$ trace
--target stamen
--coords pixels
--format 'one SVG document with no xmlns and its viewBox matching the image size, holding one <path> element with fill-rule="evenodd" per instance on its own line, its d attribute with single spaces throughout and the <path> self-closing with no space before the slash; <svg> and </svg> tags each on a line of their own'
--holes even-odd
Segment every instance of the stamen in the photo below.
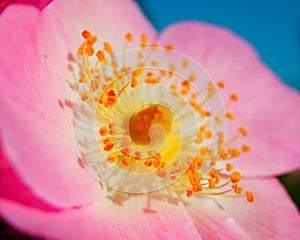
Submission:
<svg viewBox="0 0 300 240">
<path fill-rule="evenodd" d="M 165 49 L 168 51 L 172 51 L 174 48 L 175 47 L 171 44 L 169 44 L 165 46 Z"/>
<path fill-rule="evenodd" d="M 143 67 L 148 66 L 159 67 L 167 59 L 167 55 L 174 50 L 174 46 L 170 44 L 166 45 L 162 57 L 158 59 L 151 57 L 159 51 L 159 47 L 157 43 L 152 44 L 146 49 L 148 42 L 147 36 L 143 33 L 140 37 L 140 45 L 142 49 L 137 53 L 135 64 L 129 65 L 123 54 L 122 62 L 118 61 L 113 54 L 113 48 L 108 41 L 103 43 L 103 50 L 95 50 L 94 45 L 98 38 L 90 32 L 84 29 L 82 36 L 84 40 L 77 50 L 78 57 L 83 60 L 79 63 L 81 76 L 77 76 L 77 82 L 85 86 L 85 90 L 80 93 L 81 101 L 97 110 L 96 115 L 107 122 L 98 127 L 98 141 L 101 145 L 101 150 L 105 155 L 106 163 L 117 164 L 118 167 L 125 168 L 130 172 L 138 166 L 143 169 L 147 169 L 145 172 L 164 179 L 178 180 L 173 188 L 180 190 L 184 187 L 188 198 L 194 194 L 213 195 L 221 195 L 232 197 L 242 194 L 243 190 L 238 184 L 241 179 L 241 173 L 232 171 L 235 167 L 229 163 L 221 169 L 216 168 L 216 161 L 230 160 L 250 151 L 250 146 L 242 144 L 240 150 L 229 146 L 241 136 L 245 137 L 249 135 L 246 129 L 241 127 L 233 138 L 225 142 L 224 132 L 220 131 L 215 132 L 211 126 L 211 121 L 221 127 L 224 122 L 224 117 L 221 112 L 217 115 L 206 107 L 206 102 L 213 101 L 218 92 L 212 81 L 208 81 L 203 87 L 203 99 L 200 100 L 193 83 L 200 77 L 191 69 L 192 61 L 182 57 L 178 65 L 168 63 L 166 69 L 152 70 Z M 124 122 L 120 121 L 112 124 L 112 114 L 122 102 L 123 96 L 139 90 L 142 85 L 149 84 L 153 85 L 166 82 L 172 95 L 180 94 L 187 100 L 178 102 L 179 108 L 190 107 L 200 120 L 196 130 L 193 130 L 194 136 L 190 135 L 194 154 L 189 154 L 188 146 L 186 155 L 172 161 L 181 145 L 170 136 L 174 126 L 180 125 L 176 121 L 176 115 L 167 107 L 161 104 L 145 104 L 131 112 L 129 116 L 124 117 Z M 234 120 L 234 115 L 227 111 L 231 103 L 238 101 L 238 95 L 234 93 L 229 96 L 230 101 L 226 106 L 225 117 L 230 120 Z M 156 141 L 160 142 L 167 141 L 171 143 L 168 151 L 149 147 Z M 164 134 L 157 136 L 153 139 L 148 132 L 157 125 L 162 127 Z M 68 100 L 59 100 L 59 104 L 62 109 L 66 106 L 73 108 L 75 104 Z M 127 33 L 124 37 L 124 52 L 127 48 L 127 44 L 133 40 L 133 34 Z M 188 71 L 184 80 L 173 73 L 180 70 Z M 242 196 L 246 196 L 248 202 L 254 202 L 254 195 L 248 191 Z M 216 151 L 209 147 L 210 140 L 215 140 Z M 225 83 L 221 81 L 216 84 L 221 89 L 225 88 Z M 187 161 L 188 167 L 180 166 L 182 161 Z M 126 124 L 128 123 L 128 129 L 118 130 Z M 70 71 L 74 71 L 74 66 L 69 66 Z M 168 166 L 174 166 L 171 172 Z M 187 114 L 183 110 L 180 114 Z M 180 172 L 185 174 L 179 177 Z M 132 106 L 132 101 L 127 103 Z M 93 66 L 90 62 L 96 62 Z M 186 124 L 190 124 L 188 119 Z"/>
<path fill-rule="evenodd" d="M 231 113 L 227 112 L 225 115 L 227 119 L 228 118 L 229 120 L 233 120 L 234 119 L 234 115 Z"/>
<path fill-rule="evenodd" d="M 238 183 L 241 179 L 241 174 L 238 172 L 233 172 L 231 176 L 231 179 L 232 183 Z"/>
<path fill-rule="evenodd" d="M 104 45 L 104 49 L 107 53 L 112 54 L 112 52 L 113 52 L 111 47 L 109 43 L 108 42 L 104 42 L 103 45 Z"/>
<path fill-rule="evenodd" d="M 226 164 L 226 171 L 229 172 L 234 168 L 232 164 Z"/>
<path fill-rule="evenodd" d="M 131 86 L 133 88 L 135 88 L 137 85 L 137 81 L 135 77 L 132 77 Z"/>
<path fill-rule="evenodd" d="M 114 163 L 116 161 L 117 157 L 115 155 L 111 155 L 107 157 L 107 161 L 111 163 Z"/>
<path fill-rule="evenodd" d="M 218 87 L 222 89 L 225 88 L 225 83 L 223 82 L 218 82 L 217 85 L 220 86 Z"/>
<path fill-rule="evenodd" d="M 239 128 L 238 130 L 242 135 L 244 137 L 248 136 L 248 133 L 246 129 L 244 128 Z"/>
<path fill-rule="evenodd" d="M 133 37 L 131 33 L 127 33 L 125 36 L 125 39 L 129 42 L 131 42 L 133 39 Z"/>
<path fill-rule="evenodd" d="M 106 136 L 108 134 L 108 130 L 106 126 L 104 126 L 99 129 L 99 134 L 102 136 Z"/>
<path fill-rule="evenodd" d="M 144 34 L 142 34 L 141 37 L 141 45 L 140 43 L 141 48 L 145 48 L 147 45 L 147 36 Z"/>
<path fill-rule="evenodd" d="M 248 202 L 254 202 L 254 196 L 252 192 L 248 191 L 246 193 L 246 197 Z"/>
<path fill-rule="evenodd" d="M 91 34 L 92 33 L 87 30 L 83 30 L 85 31 L 82 31 L 82 37 L 88 40 L 88 39 L 92 38 L 93 35 Z"/>
<path fill-rule="evenodd" d="M 105 60 L 105 55 L 104 51 L 100 50 L 99 49 L 96 55 L 98 59 L 100 62 L 104 62 Z"/>
<path fill-rule="evenodd" d="M 123 157 L 121 161 L 127 168 L 130 164 L 130 160 L 129 162 L 128 157 Z"/>
<path fill-rule="evenodd" d="M 238 96 L 236 94 L 232 94 L 230 97 L 231 100 L 234 101 L 238 101 Z"/>
<path fill-rule="evenodd" d="M 250 152 L 250 147 L 246 145 L 242 145 L 241 150 L 246 153 Z"/>
</svg>

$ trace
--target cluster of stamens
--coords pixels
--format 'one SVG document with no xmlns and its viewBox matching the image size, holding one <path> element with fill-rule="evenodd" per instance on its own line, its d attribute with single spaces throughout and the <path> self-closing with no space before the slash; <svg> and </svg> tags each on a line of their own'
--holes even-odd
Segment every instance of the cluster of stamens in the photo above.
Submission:
<svg viewBox="0 0 300 240">
<path fill-rule="evenodd" d="M 182 59 L 181 66 L 170 64 L 168 69 L 160 69 L 156 71 L 143 68 L 149 60 L 152 67 L 157 68 L 162 60 L 156 60 L 144 55 L 143 49 L 150 49 L 150 51 L 156 51 L 160 48 L 157 43 L 149 44 L 146 34 L 141 35 L 140 50 L 137 56 L 136 65 L 127 65 L 126 60 L 121 63 L 113 60 L 114 54 L 113 47 L 107 42 L 103 42 L 103 48 L 96 52 L 95 47 L 98 38 L 85 29 L 82 33 L 84 40 L 77 52 L 78 65 L 80 66 L 78 84 L 85 86 L 85 90 L 81 92 L 80 99 L 94 109 L 97 115 L 104 119 L 106 124 L 99 126 L 98 133 L 100 150 L 106 155 L 106 161 L 112 164 L 116 164 L 120 167 L 129 169 L 133 165 L 139 165 L 162 178 L 169 178 L 176 181 L 171 187 L 177 190 L 185 189 L 187 198 L 196 193 L 207 195 L 242 196 L 246 196 L 247 201 L 254 202 L 254 196 L 249 190 L 244 193 L 239 184 L 242 177 L 240 173 L 236 171 L 231 163 L 225 163 L 223 167 L 217 167 L 217 163 L 230 160 L 250 151 L 250 147 L 244 144 L 237 148 L 229 148 L 222 131 L 214 133 L 209 124 L 213 115 L 205 106 L 204 102 L 199 100 L 198 93 L 194 90 L 192 85 L 199 77 L 191 70 L 187 79 L 182 80 L 173 73 L 179 68 L 188 70 L 189 62 L 187 58 Z M 161 125 L 166 135 L 172 132 L 173 113 L 164 106 L 159 104 L 150 104 L 137 109 L 128 119 L 128 130 L 119 132 L 113 121 L 113 114 L 117 105 L 128 91 L 142 85 L 153 85 L 161 83 L 166 84 L 172 91 L 181 95 L 188 100 L 182 105 L 191 107 L 203 124 L 199 126 L 198 131 L 195 131 L 194 156 L 188 152 L 184 159 L 178 159 L 172 155 L 172 160 L 160 149 L 149 149 L 145 151 L 150 143 L 149 132 L 154 125 Z M 216 94 L 214 83 L 208 82 L 205 91 L 205 101 L 214 98 Z M 248 133 L 245 128 L 241 127 L 237 129 L 236 136 L 228 142 L 236 141 L 240 137 L 247 137 Z M 126 33 L 125 37 L 124 52 L 129 44 L 133 39 L 132 33 Z M 212 138 L 217 139 L 217 145 L 214 151 L 210 149 L 208 143 Z M 214 116 L 213 121 L 219 126 L 225 122 L 221 117 Z M 229 98 L 229 103 L 238 101 L 238 94 L 232 93 Z M 173 45 L 168 45 L 164 47 L 166 55 L 174 49 Z M 234 120 L 234 115 L 227 111 L 224 116 L 229 120 Z M 225 82 L 219 82 L 215 85 L 221 90 L 225 87 Z M 183 167 L 180 161 L 185 161 L 188 167 Z M 178 172 L 184 173 L 179 177 Z M 172 166 L 171 170 L 167 166 Z"/>
</svg>

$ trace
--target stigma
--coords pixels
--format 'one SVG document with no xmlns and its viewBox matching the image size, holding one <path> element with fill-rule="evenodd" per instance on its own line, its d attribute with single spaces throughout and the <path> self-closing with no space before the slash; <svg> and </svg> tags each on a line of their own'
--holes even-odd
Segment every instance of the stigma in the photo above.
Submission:
<svg viewBox="0 0 300 240">
<path fill-rule="evenodd" d="M 232 165 L 231 160 L 249 152 L 251 147 L 243 143 L 237 147 L 239 142 L 248 136 L 248 132 L 244 126 L 238 127 L 232 139 L 225 140 L 225 124 L 229 124 L 236 117 L 229 110 L 231 104 L 238 104 L 239 97 L 236 93 L 232 93 L 224 104 L 218 92 L 226 87 L 224 81 L 213 82 L 203 69 L 198 66 L 193 60 L 177 52 L 172 44 L 160 46 L 156 43 L 150 43 L 146 35 L 136 36 L 128 32 L 124 37 L 123 53 L 116 53 L 113 45 L 106 41 L 97 48 L 98 38 L 87 29 L 82 32 L 83 41 L 77 50 L 76 57 L 72 58 L 73 63 L 69 70 L 78 76 L 76 89 L 79 93 L 78 101 L 75 105 L 74 116 L 74 123 L 81 133 L 87 129 L 91 130 L 96 143 L 94 148 L 84 142 L 89 142 L 87 135 L 78 141 L 81 156 L 85 166 L 99 178 L 111 187 L 119 184 L 119 188 L 134 192 L 155 190 L 165 186 L 179 193 L 184 193 L 188 198 L 196 194 L 212 196 L 219 195 L 230 197 L 244 197 L 249 202 L 254 202 L 254 195 L 248 190 L 244 191 L 240 184 L 243 176 Z M 128 47 L 135 37 L 140 38 L 140 49 L 129 51 Z M 141 184 L 136 186 L 137 176 L 141 176 Z M 64 107 L 64 103 L 60 101 L 60 106 Z M 74 65 L 78 67 L 76 74 Z M 146 187 L 142 184 L 152 185 Z M 117 177 L 118 172 L 121 177 Z"/>
</svg>

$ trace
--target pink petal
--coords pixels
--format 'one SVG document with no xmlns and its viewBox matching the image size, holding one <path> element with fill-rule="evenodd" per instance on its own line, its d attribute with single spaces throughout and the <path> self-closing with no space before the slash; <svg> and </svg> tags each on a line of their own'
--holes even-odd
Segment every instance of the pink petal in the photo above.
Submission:
<svg viewBox="0 0 300 240">
<path fill-rule="evenodd" d="M 39 8 L 39 9 L 43 9 L 44 8 L 51 2 L 53 1 L 51 0 L 16 0 L 15 2 L 23 4 L 27 4 L 35 6 Z"/>
<path fill-rule="evenodd" d="M 0 41 L 0 46 L 10 46 L 3 48 L 0 57 L 1 116 L 0 123 L 3 148 L 11 164 L 16 172 L 35 194 L 50 203 L 60 207 L 88 204 L 98 197 L 100 190 L 97 183 L 90 177 L 88 173 L 77 164 L 77 155 L 74 144 L 72 128 L 72 112 L 59 108 L 58 99 L 63 99 L 66 93 L 63 87 L 63 80 L 49 71 L 46 61 L 41 57 L 37 43 L 37 29 L 38 9 L 19 5 L 7 7 L 1 16 L 0 21 L 1 36 Z"/>
<path fill-rule="evenodd" d="M 194 223 L 201 235 L 204 240 L 220 240 L 218 239 L 227 240 L 238 240 L 249 239 L 247 235 L 241 227 L 237 223 L 233 217 L 229 214 L 225 212 L 212 199 L 205 197 L 193 196 L 185 201 L 185 205 L 188 213 L 191 217 L 193 219 Z M 232 201 L 236 201 L 233 198 Z"/>
<path fill-rule="evenodd" d="M 217 200 L 224 208 L 227 212 L 233 216 L 236 221 L 244 230 L 251 239 L 300 239 L 300 216 L 296 207 L 286 192 L 277 179 L 271 178 L 264 179 L 242 180 L 241 185 L 245 191 L 250 189 L 256 197 L 254 203 L 247 203 L 245 199 L 246 198 L 236 199 L 220 197 Z"/>
<path fill-rule="evenodd" d="M 5 159 L 5 157 L 0 144 L 0 184 L 1 188 L 0 189 L 0 198 L 7 199 L 18 202 L 23 205 L 29 206 L 47 211 L 52 211 L 56 210 L 54 207 L 46 203 L 32 194 L 31 190 L 21 181 L 10 165 Z"/>
<path fill-rule="evenodd" d="M 42 9 L 46 7 L 52 0 L 2 0 L 0 3 L 0 12 L 4 10 L 9 4 L 18 3 L 22 4 L 26 4 L 30 5 L 35 6 L 40 9 Z"/>
<path fill-rule="evenodd" d="M 43 237 L 68 240 L 67 239 L 146 239 L 173 239 L 201 239 L 193 223 L 187 213 L 182 203 L 174 198 L 162 195 L 161 192 L 156 194 L 142 195 L 129 195 L 118 193 L 112 194 L 91 205 L 77 209 L 64 210 L 58 213 L 51 213 L 19 205 L 16 203 L 6 200 L 0 200 L 0 211 L 4 217 L 18 229 Z"/>
<path fill-rule="evenodd" d="M 150 44 L 156 36 L 156 32 L 134 1 L 110 0 L 111 1 L 100 0 L 84 1 L 78 0 L 72 1 L 72 5 L 69 0 L 61 0 L 52 2 L 42 13 L 40 27 L 40 41 L 41 49 L 55 70 L 65 78 L 74 79 L 67 68 L 67 57 L 69 52 L 76 56 L 77 50 L 82 42 L 81 32 L 86 29 L 90 31 L 98 37 L 98 41 L 97 48 L 102 49 L 105 41 L 110 43 L 114 52 L 118 52 L 123 51 L 125 41 L 124 37 L 126 33 L 131 32 L 135 39 L 127 46 L 131 48 L 139 47 L 140 37 L 142 33 L 147 34 Z"/>
<path fill-rule="evenodd" d="M 254 49 L 242 39 L 232 33 L 228 30 L 215 26 L 201 23 L 191 22 L 173 25 L 166 29 L 162 34 L 159 42 L 163 45 L 169 43 L 173 43 L 176 49 L 184 53 L 198 61 L 208 72 L 216 82 L 224 81 L 226 85 L 225 90 L 221 90 L 225 103 L 229 101 L 229 94 L 236 93 L 239 97 L 239 101 L 230 105 L 229 111 L 234 113 L 235 121 L 227 123 L 227 140 L 236 134 L 239 127 L 245 127 L 249 132 L 249 137 L 244 139 L 240 139 L 231 146 L 239 147 L 245 143 L 251 146 L 251 153 L 241 156 L 235 163 L 236 167 L 247 175 L 271 175 L 284 173 L 296 169 L 300 167 L 300 150 L 299 152 L 300 138 L 299 132 L 300 113 L 299 109 L 300 99 L 299 93 L 285 86 L 265 65 L 261 63 Z"/>
</svg>

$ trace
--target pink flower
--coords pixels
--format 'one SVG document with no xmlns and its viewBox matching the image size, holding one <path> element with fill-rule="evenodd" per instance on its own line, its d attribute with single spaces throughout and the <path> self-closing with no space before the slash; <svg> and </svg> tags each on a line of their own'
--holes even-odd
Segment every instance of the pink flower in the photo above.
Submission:
<svg viewBox="0 0 300 240">
<path fill-rule="evenodd" d="M 300 219 L 298 211 L 275 176 L 299 168 L 300 164 L 298 147 L 300 143 L 299 130 L 299 93 L 283 85 L 277 77 L 261 63 L 254 49 L 237 36 L 225 29 L 207 24 L 195 22 L 181 23 L 170 26 L 159 35 L 144 17 L 133 1 L 71 1 L 62 0 L 53 2 L 41 11 L 34 7 L 22 5 L 9 5 L 0 16 L 1 35 L 0 39 L 1 125 L 0 211 L 2 216 L 15 227 L 30 234 L 57 239 L 297 239 L 300 235 Z M 129 194 L 106 191 L 80 166 L 73 138 L 72 112 L 67 101 L 74 99 L 74 92 L 70 88 L 74 77 L 68 68 L 67 53 L 76 53 L 82 41 L 79 35 L 83 29 L 88 29 L 99 36 L 98 42 L 108 41 L 116 53 L 123 50 L 125 33 L 131 32 L 133 39 L 128 48 L 140 46 L 139 35 L 147 33 L 147 43 L 157 42 L 160 47 L 172 43 L 176 49 L 198 61 L 216 81 L 225 82 L 226 86 L 221 92 L 224 100 L 234 93 L 239 95 L 238 103 L 231 104 L 229 110 L 234 113 L 235 121 L 227 127 L 228 139 L 233 136 L 239 126 L 246 126 L 249 134 L 243 141 L 251 147 L 251 152 L 232 161 L 236 169 L 243 173 L 242 189 L 250 189 L 255 195 L 254 203 L 247 203 L 244 198 L 230 198 L 219 195 L 211 198 L 196 192 L 191 198 L 186 198 L 184 190 L 182 195 L 170 188 L 147 194 Z M 240 139 L 233 144 L 241 144 Z"/>
</svg>

